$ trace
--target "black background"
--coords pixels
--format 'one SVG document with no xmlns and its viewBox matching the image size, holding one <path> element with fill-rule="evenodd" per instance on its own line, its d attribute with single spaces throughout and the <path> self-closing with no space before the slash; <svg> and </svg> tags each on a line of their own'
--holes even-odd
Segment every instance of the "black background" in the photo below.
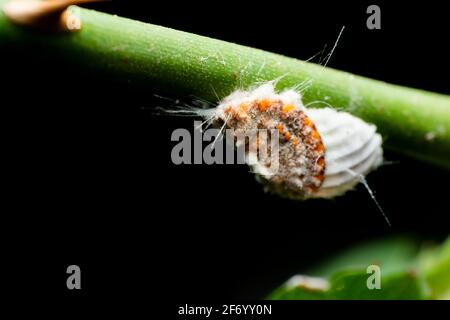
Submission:
<svg viewBox="0 0 450 320">
<path fill-rule="evenodd" d="M 7 276 L 21 295 L 28 293 L 74 301 L 156 295 L 181 302 L 238 298 L 260 299 L 292 275 L 353 244 L 387 235 L 409 234 L 420 239 L 440 241 L 448 235 L 448 172 L 387 151 L 386 159 L 395 163 L 383 167 L 369 176 L 368 181 L 393 225 L 390 229 L 362 185 L 355 191 L 331 201 L 293 202 L 265 194 L 245 166 L 172 165 L 170 133 L 179 127 L 192 128 L 192 119 L 153 116 L 152 107 L 168 105 L 166 101 L 154 97 L 155 90 L 136 86 L 126 79 L 113 80 L 65 61 L 31 50 L 16 50 L 3 48 L 2 105 L 5 151 L 6 198 L 4 246 L 11 255 L 3 264 L 11 268 Z M 448 77 L 449 65 L 447 44 L 449 36 L 448 14 L 441 1 L 416 4 L 410 2 L 380 3 L 382 12 L 382 30 L 367 30 L 366 25 L 368 2 L 341 3 L 300 1 L 246 4 L 242 1 L 155 3 L 114 1 L 90 6 L 99 10 L 259 48 L 303 59 L 313 56 L 326 45 L 332 46 L 342 26 L 346 28 L 328 66 L 385 81 L 450 94 Z M 82 291 L 66 290 L 66 267 L 77 263 L 82 269 Z"/>
</svg>

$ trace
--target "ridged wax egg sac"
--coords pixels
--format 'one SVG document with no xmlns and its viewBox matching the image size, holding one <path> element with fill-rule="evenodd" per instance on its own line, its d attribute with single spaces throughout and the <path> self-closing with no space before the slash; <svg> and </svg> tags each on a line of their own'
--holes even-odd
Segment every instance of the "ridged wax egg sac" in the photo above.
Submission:
<svg viewBox="0 0 450 320">
<path fill-rule="evenodd" d="M 361 181 L 361 177 L 378 167 L 382 161 L 381 137 L 376 131 L 375 126 L 345 112 L 338 112 L 331 108 L 319 109 L 307 109 L 303 106 L 300 95 L 294 89 L 276 93 L 272 84 L 268 83 L 249 91 L 237 91 L 225 98 L 215 110 L 212 122 L 216 127 L 225 127 L 233 130 L 235 137 L 246 135 L 253 130 L 276 130 L 279 134 L 278 160 L 279 164 L 274 171 L 271 161 L 268 157 L 262 158 L 257 153 L 259 148 L 269 146 L 260 142 L 245 142 L 247 159 L 257 159 L 256 162 L 248 163 L 255 174 L 258 181 L 262 183 L 266 191 L 293 199 L 330 198 L 343 194 Z M 269 154 L 275 152 L 269 148 Z"/>
<path fill-rule="evenodd" d="M 320 134 L 325 147 L 325 161 L 326 165 L 325 174 L 325 178 L 320 188 L 310 196 L 322 198 L 330 198 L 341 195 L 347 191 L 353 189 L 361 180 L 361 176 L 364 176 L 381 165 L 383 160 L 382 140 L 381 135 L 376 132 L 376 127 L 346 112 L 339 112 L 330 108 L 322 109 L 308 109 L 307 114 L 314 122 Z"/>
</svg>

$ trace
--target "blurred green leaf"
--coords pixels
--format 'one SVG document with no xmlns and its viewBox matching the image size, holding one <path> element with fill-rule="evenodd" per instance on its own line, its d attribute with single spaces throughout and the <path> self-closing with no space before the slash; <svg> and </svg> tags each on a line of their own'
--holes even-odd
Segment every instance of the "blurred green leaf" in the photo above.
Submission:
<svg viewBox="0 0 450 320">
<path fill-rule="evenodd" d="M 305 281 L 289 281 L 274 291 L 268 298 L 273 299 L 295 299 L 308 300 L 312 299 L 319 300 L 325 299 L 392 300 L 441 299 L 450 298 L 450 237 L 443 245 L 436 247 L 429 247 L 421 251 L 416 241 L 406 238 L 391 238 L 362 245 L 347 251 L 307 273 L 315 277 L 300 276 L 299 280 L 306 279 Z M 380 267 L 381 273 L 381 283 L 380 288 L 369 289 L 368 280 L 372 273 L 366 269 L 371 265 L 376 265 Z M 326 284 L 319 288 L 307 284 L 319 283 Z"/>
<path fill-rule="evenodd" d="M 421 269 L 425 276 L 426 280 L 430 287 L 431 291 L 431 296 L 434 298 L 450 299 L 450 236 L 445 243 L 441 247 L 427 248 L 419 255 L 419 261 Z"/>
<path fill-rule="evenodd" d="M 311 290 L 304 287 L 299 286 L 295 287 L 290 287 L 284 286 L 275 290 L 267 299 L 274 300 L 324 300 L 328 298 L 326 290 Z"/>
<path fill-rule="evenodd" d="M 341 270 L 354 269 L 365 269 L 370 265 L 379 265 L 383 270 L 383 274 L 387 274 L 410 267 L 414 267 L 416 262 L 415 260 L 418 250 L 418 246 L 416 242 L 404 237 L 394 237 L 381 240 L 369 242 L 365 244 L 359 245 L 346 251 L 318 266 L 307 273 L 316 276 L 328 277 Z"/>
<path fill-rule="evenodd" d="M 367 280 L 370 275 L 365 270 L 341 271 L 333 276 L 331 282 L 331 287 L 328 293 L 329 298 L 336 299 L 379 300 L 390 300 L 394 299 L 409 300 L 426 299 L 426 287 L 413 270 L 396 273 L 381 277 L 381 288 L 368 289 Z"/>
</svg>

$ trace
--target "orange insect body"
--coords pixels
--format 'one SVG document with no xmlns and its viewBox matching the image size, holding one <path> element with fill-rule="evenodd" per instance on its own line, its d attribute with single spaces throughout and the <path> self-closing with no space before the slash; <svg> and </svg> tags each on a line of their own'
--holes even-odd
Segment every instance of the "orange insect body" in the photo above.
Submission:
<svg viewBox="0 0 450 320">
<path fill-rule="evenodd" d="M 324 180 L 325 163 L 324 159 L 325 151 L 319 134 L 311 121 L 300 106 L 285 102 L 283 98 L 274 94 L 269 98 L 253 98 L 241 100 L 235 99 L 226 100 L 217 109 L 217 127 L 225 122 L 227 127 L 232 129 L 239 134 L 244 134 L 250 130 L 259 129 L 276 130 L 280 133 L 279 159 L 278 172 L 271 172 L 270 176 L 266 174 L 258 176 L 269 191 L 280 193 L 293 197 L 300 198 L 307 196 L 319 188 Z M 262 171 L 260 166 L 265 166 L 263 172 L 268 172 L 271 162 L 263 160 L 254 168 L 256 172 Z M 256 145 L 248 145 L 248 150 L 258 150 L 261 146 L 261 139 L 256 139 Z"/>
</svg>

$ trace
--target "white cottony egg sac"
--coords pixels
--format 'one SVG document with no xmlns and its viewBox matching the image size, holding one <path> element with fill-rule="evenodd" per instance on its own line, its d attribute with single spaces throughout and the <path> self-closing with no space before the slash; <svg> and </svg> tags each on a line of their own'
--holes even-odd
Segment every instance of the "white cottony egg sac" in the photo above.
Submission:
<svg viewBox="0 0 450 320">
<path fill-rule="evenodd" d="M 376 131 L 376 127 L 346 112 L 337 111 L 331 108 L 310 109 L 304 107 L 299 93 L 293 90 L 286 90 L 277 94 L 272 83 L 267 83 L 248 91 L 237 91 L 222 100 L 209 118 L 214 126 L 232 129 L 236 134 L 245 135 L 252 130 L 274 130 L 279 133 L 278 164 L 276 171 L 271 170 L 271 161 L 268 157 L 261 159 L 256 163 L 248 163 L 266 191 L 291 199 L 332 198 L 341 195 L 355 187 L 368 173 L 381 165 L 383 159 L 382 138 Z M 246 146 L 246 153 L 249 159 L 256 159 L 255 150 L 262 147 L 268 147 L 259 141 L 253 145 L 249 142 Z M 269 154 L 273 154 L 275 150 L 270 150 Z"/>
<path fill-rule="evenodd" d="M 381 165 L 383 160 L 382 140 L 381 135 L 376 132 L 376 127 L 346 112 L 340 112 L 330 108 L 325 108 L 321 109 L 307 109 L 307 113 L 314 123 L 321 137 L 325 147 L 325 178 L 322 185 L 313 195 L 314 197 L 329 198 L 340 195 L 353 188 L 359 183 L 364 176 Z"/>
</svg>

